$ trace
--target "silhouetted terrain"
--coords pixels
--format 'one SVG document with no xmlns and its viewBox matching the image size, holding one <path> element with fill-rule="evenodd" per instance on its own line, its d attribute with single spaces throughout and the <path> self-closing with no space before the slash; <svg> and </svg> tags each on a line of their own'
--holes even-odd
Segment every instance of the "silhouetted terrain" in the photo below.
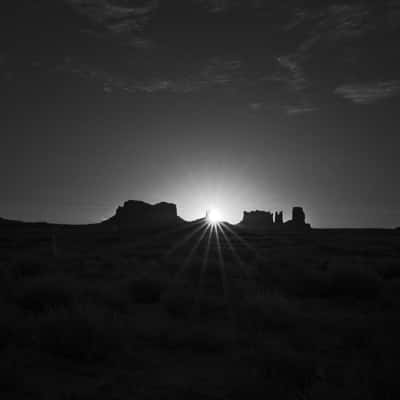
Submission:
<svg viewBox="0 0 400 400">
<path fill-rule="evenodd" d="M 125 227 L 114 229 L 108 224 L 81 226 L 60 226 L 48 224 L 24 224 L 4 221 L 0 222 L 0 391 L 6 399 L 240 399 L 396 399 L 400 394 L 397 375 L 400 364 L 400 235 L 398 230 L 306 230 L 302 232 L 260 232 L 226 224 L 211 226 L 204 220 L 187 223 L 180 222 L 169 228 L 137 231 Z"/>
</svg>

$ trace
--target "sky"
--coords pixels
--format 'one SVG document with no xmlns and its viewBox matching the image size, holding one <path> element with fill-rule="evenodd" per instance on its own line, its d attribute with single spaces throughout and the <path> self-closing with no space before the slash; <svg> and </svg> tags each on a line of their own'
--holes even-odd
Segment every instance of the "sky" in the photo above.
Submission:
<svg viewBox="0 0 400 400">
<path fill-rule="evenodd" d="M 0 17 L 2 33 L 0 41 L 0 216 L 12 219 L 66 223 L 98 222 L 112 215 L 118 205 L 129 199 L 143 200 L 151 203 L 166 201 L 177 204 L 179 215 L 188 220 L 204 216 L 207 209 L 217 208 L 225 220 L 238 223 L 244 210 L 282 210 L 288 220 L 292 206 L 303 206 L 309 223 L 316 227 L 400 227 L 400 134 L 400 1 L 195 0 L 4 0 Z"/>
</svg>

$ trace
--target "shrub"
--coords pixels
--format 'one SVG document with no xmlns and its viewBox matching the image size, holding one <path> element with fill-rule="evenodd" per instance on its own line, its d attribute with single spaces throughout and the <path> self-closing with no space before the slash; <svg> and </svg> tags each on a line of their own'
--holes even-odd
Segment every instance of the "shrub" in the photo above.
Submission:
<svg viewBox="0 0 400 400">
<path fill-rule="evenodd" d="M 382 291 L 381 301 L 383 306 L 386 308 L 391 308 L 397 310 L 400 308 L 400 279 L 393 279 L 384 283 L 384 288 Z"/>
<path fill-rule="evenodd" d="M 209 327 L 184 325 L 186 326 L 181 329 L 171 329 L 164 331 L 160 337 L 161 343 L 165 347 L 173 349 L 189 349 L 194 352 L 203 353 L 213 353 L 224 352 L 228 346 L 232 341 L 232 337 L 228 337 L 216 331 L 214 326 Z"/>
<path fill-rule="evenodd" d="M 46 314 L 42 314 L 33 322 L 34 328 L 34 337 L 40 350 L 48 353 L 54 356 L 72 360 L 78 362 L 98 362 L 109 358 L 117 352 L 125 341 L 122 337 L 123 330 L 114 315 L 115 314 L 105 313 L 98 308 L 88 305 L 81 305 L 78 309 L 72 310 L 64 308 L 49 310 Z"/>
<path fill-rule="evenodd" d="M 0 303 L 0 351 L 6 348 L 13 343 L 20 342 L 21 337 L 23 338 L 26 334 L 25 330 L 26 326 L 25 322 L 21 314 L 15 305 Z"/>
<path fill-rule="evenodd" d="M 275 342 L 260 344 L 256 349 L 243 354 L 244 361 L 250 365 L 254 370 L 259 382 L 264 384 L 264 395 L 256 398 L 265 398 L 265 389 L 274 398 L 303 398 L 302 394 L 305 393 L 315 379 L 317 371 L 316 361 L 311 355 L 301 352 L 296 351 L 282 343 Z"/>
<path fill-rule="evenodd" d="M 239 315 L 239 322 L 246 327 L 251 329 L 255 328 L 260 329 L 264 329 L 285 330 L 299 326 L 304 319 L 304 315 L 300 311 L 295 303 L 282 295 L 271 292 L 254 294 L 243 301 L 245 302 L 240 306 Z"/>
<path fill-rule="evenodd" d="M 219 296 L 211 295 L 203 295 L 199 298 L 197 306 L 200 316 L 204 317 L 208 319 L 212 317 L 220 316 L 227 313 L 228 307 L 223 297 Z"/>
<path fill-rule="evenodd" d="M 159 303 L 161 295 L 164 290 L 164 284 L 159 281 L 145 278 L 143 279 L 136 279 L 132 280 L 129 284 L 129 294 L 131 299 L 134 303 L 145 304 Z"/>
<path fill-rule="evenodd" d="M 398 260 L 396 260 L 392 262 L 387 262 L 383 265 L 380 265 L 377 269 L 378 274 L 383 278 L 388 280 L 400 278 L 400 267 L 398 263 L 396 261 Z"/>
<path fill-rule="evenodd" d="M 49 269 L 49 267 L 44 261 L 34 260 L 28 258 L 24 258 L 19 260 L 12 266 L 11 271 L 11 276 L 15 279 L 35 278 L 40 276 L 44 276 Z"/>
<path fill-rule="evenodd" d="M 24 398 L 24 393 L 21 392 L 24 391 L 25 382 L 23 370 L 17 362 L 21 360 L 16 359 L 14 352 L 12 354 L 5 352 L 1 354 L 0 361 L 0 391 L 3 399 L 11 399 Z"/>
<path fill-rule="evenodd" d="M 380 291 L 382 281 L 376 272 L 368 268 L 352 264 L 354 265 L 337 265 L 329 268 L 329 283 L 326 294 L 330 297 L 340 297 L 360 299 L 369 299 L 376 298 Z"/>
<path fill-rule="evenodd" d="M 0 299 L 4 299 L 8 298 L 11 294 L 12 290 L 11 289 L 11 285 L 8 268 L 4 266 L 1 266 L 0 273 Z"/>
<path fill-rule="evenodd" d="M 93 303 L 94 304 L 111 309 L 117 310 L 123 312 L 127 311 L 130 304 L 129 295 L 126 290 L 126 285 L 118 282 L 113 282 L 107 284 L 97 281 L 90 285 L 84 286 L 79 289 L 79 297 L 80 301 Z"/>
<path fill-rule="evenodd" d="M 46 311 L 53 308 L 64 307 L 71 307 L 74 303 L 73 288 L 71 282 L 66 281 L 62 281 L 59 279 L 36 279 L 24 283 L 24 284 L 15 295 L 14 300 L 19 307 L 26 311 L 37 313 Z"/>
<path fill-rule="evenodd" d="M 168 292 L 162 297 L 162 302 L 166 309 L 169 315 L 174 318 L 187 318 L 192 313 L 195 301 L 193 290 L 183 286 L 174 286 L 173 288 L 169 288 Z"/>
</svg>

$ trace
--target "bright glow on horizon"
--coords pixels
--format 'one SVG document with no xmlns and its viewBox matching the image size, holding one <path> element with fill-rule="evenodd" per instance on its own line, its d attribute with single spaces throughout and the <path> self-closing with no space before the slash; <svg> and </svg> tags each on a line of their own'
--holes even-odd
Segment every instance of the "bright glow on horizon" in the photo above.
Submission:
<svg viewBox="0 0 400 400">
<path fill-rule="evenodd" d="M 211 209 L 211 210 L 207 212 L 207 219 L 210 224 L 215 225 L 221 222 L 222 217 L 221 216 L 220 212 L 216 209 Z"/>
</svg>

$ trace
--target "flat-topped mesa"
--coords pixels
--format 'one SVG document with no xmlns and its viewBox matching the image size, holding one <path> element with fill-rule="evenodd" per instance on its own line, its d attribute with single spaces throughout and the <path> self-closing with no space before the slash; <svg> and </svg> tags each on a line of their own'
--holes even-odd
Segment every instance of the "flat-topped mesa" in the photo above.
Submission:
<svg viewBox="0 0 400 400">
<path fill-rule="evenodd" d="M 115 215 L 109 220 L 119 228 L 138 229 L 147 229 L 167 227 L 175 225 L 182 221 L 177 214 L 177 208 L 175 204 L 163 202 L 153 205 L 140 201 L 130 200 L 125 202 L 123 206 L 118 208 Z"/>
<path fill-rule="evenodd" d="M 269 212 L 257 210 L 255 211 L 249 211 L 251 212 L 244 211 L 242 220 L 239 224 L 252 229 L 267 229 L 273 227 L 274 223 L 273 218 L 273 213 Z"/>
</svg>

